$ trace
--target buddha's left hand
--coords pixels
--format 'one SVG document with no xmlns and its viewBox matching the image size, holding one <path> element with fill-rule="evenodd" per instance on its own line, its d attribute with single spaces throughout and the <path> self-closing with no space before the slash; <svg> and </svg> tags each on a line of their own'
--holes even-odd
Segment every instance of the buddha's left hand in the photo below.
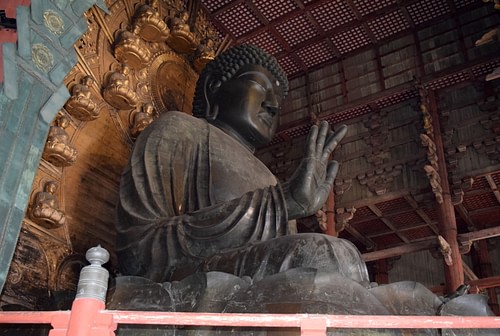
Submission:
<svg viewBox="0 0 500 336">
<path fill-rule="evenodd" d="M 323 206 L 326 201 L 339 167 L 338 162 L 334 161 L 330 161 L 330 156 L 338 144 L 344 137 L 347 131 L 347 126 L 343 125 L 337 132 L 333 132 L 326 121 L 322 121 L 318 128 L 315 124 L 311 129 L 306 144 L 306 152 L 304 157 L 289 181 L 283 187 L 286 199 L 289 219 L 305 217 L 313 214 Z"/>
</svg>

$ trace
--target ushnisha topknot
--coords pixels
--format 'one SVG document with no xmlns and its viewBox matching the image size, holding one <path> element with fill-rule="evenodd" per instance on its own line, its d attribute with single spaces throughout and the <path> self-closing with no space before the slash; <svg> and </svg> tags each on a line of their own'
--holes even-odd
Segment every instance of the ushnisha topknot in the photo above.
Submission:
<svg viewBox="0 0 500 336">
<path fill-rule="evenodd" d="M 230 80 L 239 69 L 246 65 L 260 65 L 267 69 L 279 82 L 284 96 L 288 95 L 288 81 L 285 73 L 279 65 L 276 59 L 258 47 L 248 44 L 241 44 L 231 48 L 217 56 L 214 60 L 207 64 L 202 71 L 197 82 L 193 102 L 193 115 L 197 117 L 204 117 L 206 113 L 206 102 L 203 96 L 204 85 L 206 77 L 210 74 L 222 82 Z"/>
</svg>

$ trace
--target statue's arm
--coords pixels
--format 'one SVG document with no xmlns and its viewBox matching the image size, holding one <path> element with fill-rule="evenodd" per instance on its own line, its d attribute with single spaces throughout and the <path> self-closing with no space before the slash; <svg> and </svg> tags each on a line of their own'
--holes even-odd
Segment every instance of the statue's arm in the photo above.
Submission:
<svg viewBox="0 0 500 336">
<path fill-rule="evenodd" d="M 283 190 L 289 219 L 294 219 L 308 216 L 313 214 L 322 207 L 326 201 L 336 175 L 338 171 L 339 165 L 337 161 L 330 161 L 330 156 L 347 132 L 347 126 L 343 125 L 337 132 L 333 132 L 327 122 L 323 121 L 319 126 L 313 125 L 306 142 L 306 151 L 304 156 L 297 169 L 289 180 L 283 184 Z"/>
</svg>

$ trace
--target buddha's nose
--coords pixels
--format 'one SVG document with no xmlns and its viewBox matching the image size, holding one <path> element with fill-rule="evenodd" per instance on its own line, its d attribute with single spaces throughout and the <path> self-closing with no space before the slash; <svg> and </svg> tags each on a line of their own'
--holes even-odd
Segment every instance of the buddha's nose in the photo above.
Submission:
<svg viewBox="0 0 500 336">
<path fill-rule="evenodd" d="M 273 91 L 268 91 L 266 95 L 266 99 L 262 104 L 263 107 L 273 116 L 279 113 L 280 108 L 278 100 L 276 96 Z"/>
</svg>

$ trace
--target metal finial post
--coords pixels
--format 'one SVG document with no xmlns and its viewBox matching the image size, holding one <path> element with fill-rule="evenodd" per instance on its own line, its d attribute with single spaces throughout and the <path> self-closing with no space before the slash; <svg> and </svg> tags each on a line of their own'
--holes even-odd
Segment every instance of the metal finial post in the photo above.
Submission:
<svg viewBox="0 0 500 336">
<path fill-rule="evenodd" d="M 80 275 L 77 290 L 76 298 L 94 298 L 105 302 L 106 295 L 108 284 L 109 272 L 101 266 L 108 261 L 110 256 L 107 250 L 106 250 L 99 245 L 89 249 L 86 254 L 86 258 L 91 264 L 82 268 Z"/>
</svg>

